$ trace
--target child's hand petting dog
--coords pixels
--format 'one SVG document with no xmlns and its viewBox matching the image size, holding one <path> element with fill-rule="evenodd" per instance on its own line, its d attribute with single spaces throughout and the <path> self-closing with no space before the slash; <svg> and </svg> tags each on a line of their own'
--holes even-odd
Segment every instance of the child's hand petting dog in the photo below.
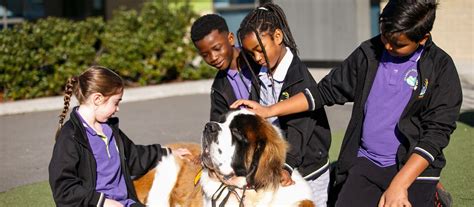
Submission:
<svg viewBox="0 0 474 207">
<path fill-rule="evenodd" d="M 187 157 L 192 155 L 190 151 L 188 149 L 184 148 L 177 148 L 179 149 L 174 149 L 173 148 L 172 153 L 177 156 L 181 159 L 184 159 L 188 161 L 192 161 Z"/>
</svg>

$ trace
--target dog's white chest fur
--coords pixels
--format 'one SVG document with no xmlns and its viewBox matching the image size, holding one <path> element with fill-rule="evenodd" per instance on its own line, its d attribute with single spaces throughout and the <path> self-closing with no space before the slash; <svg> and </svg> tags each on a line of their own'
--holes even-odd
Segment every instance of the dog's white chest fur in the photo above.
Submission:
<svg viewBox="0 0 474 207">
<path fill-rule="evenodd" d="M 292 178 L 295 182 L 295 184 L 287 187 L 279 187 L 276 191 L 270 190 L 261 190 L 257 191 L 253 190 L 246 190 L 245 193 L 243 202 L 244 206 L 260 207 L 277 206 L 286 206 L 284 207 L 298 206 L 299 202 L 303 200 L 311 200 L 312 193 L 309 185 L 299 173 L 296 169 L 292 174 Z M 207 170 L 204 170 L 201 178 L 200 183 L 203 188 L 204 196 L 204 206 L 208 207 L 212 207 L 213 199 L 217 206 L 222 203 L 227 194 L 231 194 L 228 200 L 226 201 L 225 206 L 240 206 L 240 200 L 243 195 L 243 190 L 239 189 L 236 190 L 237 195 L 225 188 L 217 199 L 217 194 L 219 193 L 219 189 L 222 189 L 221 185 L 222 183 L 213 178 L 209 177 Z"/>
</svg>

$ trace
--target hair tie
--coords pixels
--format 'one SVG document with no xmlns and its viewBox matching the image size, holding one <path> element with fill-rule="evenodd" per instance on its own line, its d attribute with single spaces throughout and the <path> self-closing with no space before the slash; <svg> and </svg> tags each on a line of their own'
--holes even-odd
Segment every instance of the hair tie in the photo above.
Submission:
<svg viewBox="0 0 474 207">
<path fill-rule="evenodd" d="M 268 9 L 262 6 L 257 8 L 259 10 L 270 11 Z"/>
</svg>

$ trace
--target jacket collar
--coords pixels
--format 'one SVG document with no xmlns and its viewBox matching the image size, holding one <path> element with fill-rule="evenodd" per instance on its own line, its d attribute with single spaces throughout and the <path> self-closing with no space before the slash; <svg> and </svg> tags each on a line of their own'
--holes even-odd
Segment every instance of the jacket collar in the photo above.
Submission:
<svg viewBox="0 0 474 207">
<path fill-rule="evenodd" d="M 283 82 L 284 81 L 289 69 L 291 64 L 293 61 L 293 56 L 294 56 L 290 49 L 287 46 L 286 48 L 286 52 L 284 56 L 278 65 L 273 76 L 274 80 L 281 82 Z"/>
<path fill-rule="evenodd" d="M 285 79 L 284 78 L 285 81 L 283 85 L 281 90 L 282 92 L 286 90 L 289 87 L 303 80 L 304 74 L 302 74 L 302 70 L 300 70 L 300 67 L 305 67 L 307 66 L 303 65 L 301 61 L 297 55 L 293 55 L 293 57 L 290 65 L 288 68 L 288 70 Z"/>
<path fill-rule="evenodd" d="M 82 123 L 82 122 L 78 114 L 77 113 L 78 106 L 75 107 L 74 106 L 70 114 L 70 120 L 76 130 L 73 131 L 75 131 L 74 138 L 81 144 L 85 146 L 90 150 L 91 150 L 87 137 L 86 130 Z M 114 133 L 118 127 L 119 120 L 115 117 L 107 119 L 107 124 L 112 127 L 111 128 Z"/>
<path fill-rule="evenodd" d="M 421 75 L 419 77 L 419 81 L 423 80 L 429 77 L 430 77 L 433 71 L 433 61 L 424 61 L 427 59 L 431 59 L 430 55 L 431 53 L 429 52 L 430 50 L 435 48 L 436 46 L 433 42 L 431 36 L 430 34 L 430 36 L 426 42 L 424 48 L 424 50 L 419 60 L 418 69 L 419 67 L 418 71 Z M 423 82 L 418 82 L 421 83 Z"/>
</svg>

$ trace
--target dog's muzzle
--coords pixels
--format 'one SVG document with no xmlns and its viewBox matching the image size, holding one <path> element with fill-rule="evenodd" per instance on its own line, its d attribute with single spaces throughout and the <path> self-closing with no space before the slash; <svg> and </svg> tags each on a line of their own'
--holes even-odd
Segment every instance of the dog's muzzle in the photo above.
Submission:
<svg viewBox="0 0 474 207">
<path fill-rule="evenodd" d="M 211 145 L 213 142 L 217 142 L 219 132 L 221 129 L 217 122 L 209 122 L 205 125 L 202 138 L 202 161 L 204 166 L 210 169 L 216 169 L 217 166 L 214 166 L 210 153 L 210 149 Z"/>
</svg>

